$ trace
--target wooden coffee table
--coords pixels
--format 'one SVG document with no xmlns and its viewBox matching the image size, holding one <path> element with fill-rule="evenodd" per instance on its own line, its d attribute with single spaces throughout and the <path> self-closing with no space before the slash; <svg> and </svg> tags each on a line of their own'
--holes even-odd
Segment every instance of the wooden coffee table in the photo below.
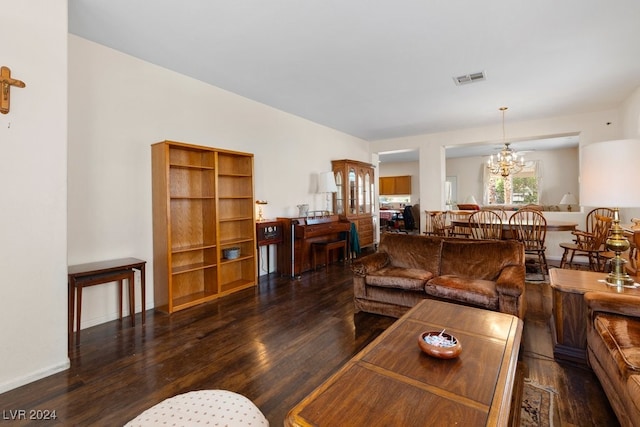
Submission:
<svg viewBox="0 0 640 427">
<path fill-rule="evenodd" d="M 290 411 L 284 424 L 288 426 L 333 426 L 342 425 L 379 426 L 402 425 L 462 425 L 466 426 L 507 425 L 509 421 L 511 400 L 523 323 L 516 316 L 426 299 L 404 315 L 343 367 Z M 433 358 L 421 352 L 416 341 L 422 331 L 445 330 L 461 341 L 463 349 L 459 358 L 446 360 Z"/>
<path fill-rule="evenodd" d="M 550 283 L 553 294 L 553 303 L 551 324 L 555 358 L 561 360 L 583 365 L 587 363 L 586 357 L 587 309 L 584 299 L 584 294 L 591 291 L 610 292 L 640 295 L 640 288 L 624 288 L 619 290 L 614 286 L 610 286 L 602 281 L 607 275 L 606 273 L 555 268 L 550 270 Z"/>
</svg>

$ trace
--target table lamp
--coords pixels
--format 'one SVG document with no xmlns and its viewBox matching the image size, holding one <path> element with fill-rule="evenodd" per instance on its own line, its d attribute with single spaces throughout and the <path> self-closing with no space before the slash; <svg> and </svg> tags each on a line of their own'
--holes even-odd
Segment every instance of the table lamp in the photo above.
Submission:
<svg viewBox="0 0 640 427">
<path fill-rule="evenodd" d="M 473 195 L 469 195 L 465 200 L 465 204 L 473 204 L 477 205 L 478 203 L 474 196 Z"/>
<path fill-rule="evenodd" d="M 640 157 L 640 140 L 634 139 L 627 139 L 595 143 L 582 147 L 581 180 L 580 195 L 583 206 L 604 207 L 611 207 L 615 211 L 610 235 L 606 242 L 607 250 L 614 252 L 615 256 L 611 261 L 611 271 L 605 280 L 607 284 L 621 288 L 625 286 L 632 286 L 635 282 L 626 272 L 624 265 L 626 261 L 621 257 L 621 253 L 629 249 L 630 245 L 620 226 L 619 208 L 640 207 L 640 193 L 635 187 L 639 181 L 640 171 L 638 164 Z"/>
<path fill-rule="evenodd" d="M 569 212 L 573 211 L 571 206 L 572 204 L 576 204 L 578 203 L 574 195 L 569 192 L 565 194 L 564 194 L 560 202 L 558 203 L 561 205 L 567 205 L 567 211 Z"/>
<path fill-rule="evenodd" d="M 263 206 L 268 204 L 269 203 L 265 200 L 256 200 L 256 202 L 255 202 L 258 207 L 258 217 L 257 221 L 260 222 L 264 221 L 263 210 Z"/>
<path fill-rule="evenodd" d="M 330 193 L 337 193 L 337 187 L 334 175 L 332 171 L 318 173 L 318 193 L 326 193 L 326 202 L 327 206 L 326 211 L 331 213 Z"/>
</svg>

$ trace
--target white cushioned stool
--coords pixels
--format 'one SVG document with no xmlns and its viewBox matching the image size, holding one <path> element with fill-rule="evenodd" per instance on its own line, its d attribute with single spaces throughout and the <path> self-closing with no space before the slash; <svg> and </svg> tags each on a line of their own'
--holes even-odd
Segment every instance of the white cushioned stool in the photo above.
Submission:
<svg viewBox="0 0 640 427">
<path fill-rule="evenodd" d="M 268 426 L 269 422 L 251 400 L 239 394 L 225 390 L 199 390 L 177 395 L 167 399 L 146 410 L 125 425 L 129 427 L 140 426 L 195 426 L 200 425 L 238 427 L 243 426 Z"/>
</svg>

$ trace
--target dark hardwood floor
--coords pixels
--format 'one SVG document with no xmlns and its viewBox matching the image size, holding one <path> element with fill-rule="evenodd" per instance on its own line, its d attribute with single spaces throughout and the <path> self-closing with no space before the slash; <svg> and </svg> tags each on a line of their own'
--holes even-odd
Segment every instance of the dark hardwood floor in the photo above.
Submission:
<svg viewBox="0 0 640 427">
<path fill-rule="evenodd" d="M 228 389 L 247 396 L 259 407 L 273 426 L 281 426 L 289 409 L 309 393 L 395 320 L 390 318 L 365 313 L 353 314 L 351 272 L 345 264 L 332 264 L 328 270 L 304 274 L 300 280 L 271 276 L 262 278 L 259 286 L 170 316 L 148 311 L 146 325 L 132 328 L 128 320 L 110 322 L 82 331 L 81 344 L 72 352 L 70 369 L 0 395 L 0 411 L 31 410 L 56 410 L 56 424 L 32 420 L 32 425 L 122 425 L 144 410 L 172 395 L 199 389 Z M 551 304 L 551 293 L 548 285 L 532 284 L 527 287 L 528 313 L 525 326 L 523 359 L 529 368 L 528 376 L 533 380 L 558 390 L 558 425 L 595 426 L 615 426 L 617 422 L 595 376 L 589 370 L 558 364 L 553 359 L 548 321 Z M 12 423 L 12 425 L 29 425 L 28 421 Z"/>
</svg>

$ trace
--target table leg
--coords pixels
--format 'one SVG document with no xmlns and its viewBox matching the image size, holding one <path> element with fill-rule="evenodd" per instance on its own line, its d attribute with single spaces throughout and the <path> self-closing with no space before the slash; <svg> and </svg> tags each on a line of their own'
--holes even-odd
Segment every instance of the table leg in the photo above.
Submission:
<svg viewBox="0 0 640 427">
<path fill-rule="evenodd" d="M 130 312 L 131 322 L 132 326 L 135 326 L 135 294 L 134 285 L 135 281 L 134 280 L 134 271 L 132 268 L 129 272 L 128 280 L 129 288 L 129 298 Z"/>
<path fill-rule="evenodd" d="M 119 319 L 122 320 L 123 304 L 123 291 L 122 289 L 124 284 L 123 279 L 119 279 L 118 281 L 119 295 Z"/>
<path fill-rule="evenodd" d="M 270 272 L 270 249 L 271 245 L 266 245 L 266 249 L 267 261 L 266 268 L 267 276 Z"/>
<path fill-rule="evenodd" d="M 141 279 L 140 277 L 141 289 L 141 299 L 142 305 L 141 309 L 142 315 L 142 324 L 144 325 L 146 321 L 146 300 L 145 296 L 146 292 L 145 273 L 145 263 L 140 266 L 140 273 Z"/>
<path fill-rule="evenodd" d="M 76 303 L 77 307 L 76 322 L 76 344 L 77 346 L 80 342 L 80 332 L 81 316 L 82 294 L 82 286 L 78 286 L 76 290 Z"/>
<path fill-rule="evenodd" d="M 75 310 L 75 281 L 73 278 L 69 278 L 68 281 L 68 349 L 71 349 L 73 341 L 73 330 Z"/>
</svg>

